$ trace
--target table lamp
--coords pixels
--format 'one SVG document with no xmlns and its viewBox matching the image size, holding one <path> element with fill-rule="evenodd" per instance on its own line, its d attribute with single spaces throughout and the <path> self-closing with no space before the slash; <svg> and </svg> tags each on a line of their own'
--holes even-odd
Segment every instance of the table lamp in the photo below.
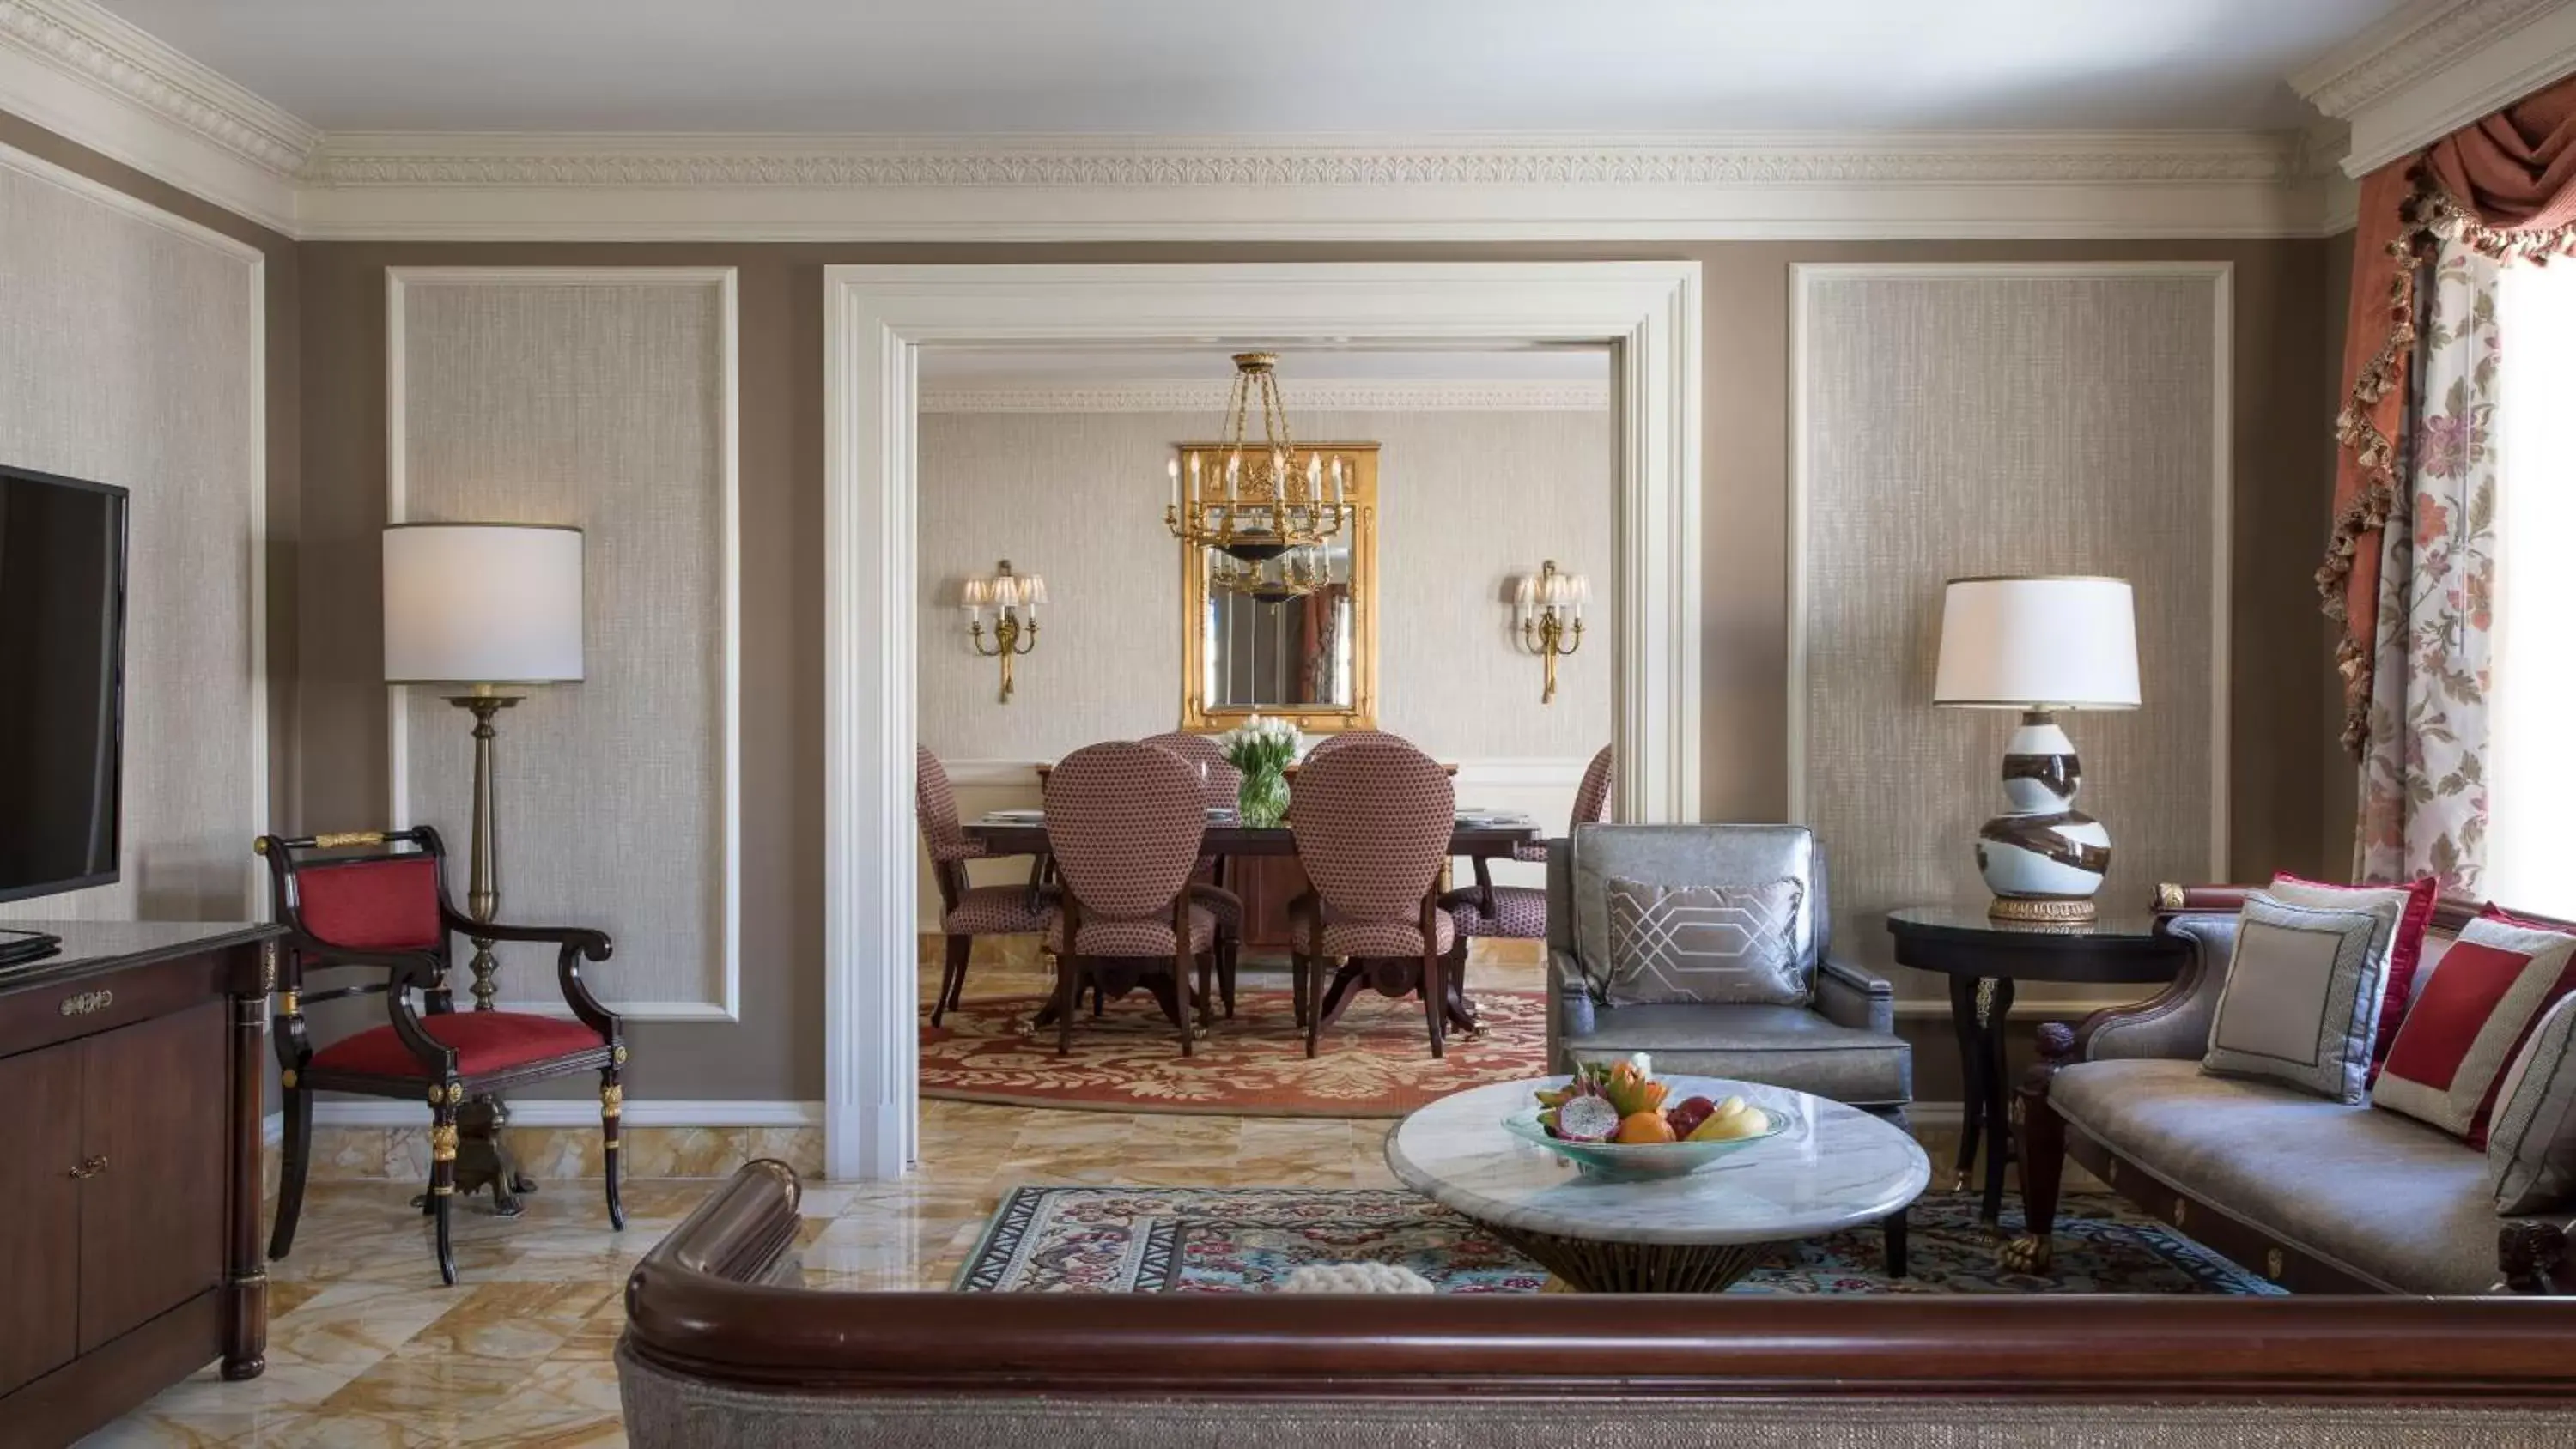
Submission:
<svg viewBox="0 0 2576 1449">
<path fill-rule="evenodd" d="M 581 681 L 583 677 L 583 534 L 576 528 L 534 524 L 427 523 L 388 525 L 383 540 L 385 678 L 388 683 L 464 685 L 466 691 L 446 698 L 473 716 L 473 768 L 468 915 L 478 922 L 494 920 L 498 907 L 493 718 L 526 696 L 506 691 L 520 686 Z M 491 1010 L 497 993 L 490 940 L 474 939 L 471 972 L 475 1010 Z"/>
<path fill-rule="evenodd" d="M 2002 920 L 2089 921 L 2110 861 L 2110 836 L 2100 823 L 2072 808 L 2082 771 L 2071 742 L 2053 718 L 2057 710 L 2136 708 L 2140 702 L 2132 588 L 2125 580 L 2094 577 L 1960 578 L 1947 582 L 1933 704 L 1944 707 L 2020 710 L 2023 716 L 2006 747 L 2001 774 L 2009 809 L 1981 826 L 1975 854 L 1993 898 L 1989 913 Z"/>
</svg>

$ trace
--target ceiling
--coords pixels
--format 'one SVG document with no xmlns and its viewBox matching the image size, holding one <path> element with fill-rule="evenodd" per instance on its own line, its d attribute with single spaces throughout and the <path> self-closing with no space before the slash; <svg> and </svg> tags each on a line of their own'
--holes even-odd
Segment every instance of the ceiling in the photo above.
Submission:
<svg viewBox="0 0 2576 1449">
<path fill-rule="evenodd" d="M 1191 349 L 1141 347 L 1114 349 L 1006 349 L 926 348 L 921 355 L 920 376 L 925 387 L 984 389 L 1080 386 L 1169 381 L 1228 382 L 1235 374 L 1228 347 L 1213 344 Z M 1471 382 L 1608 383 L 1610 358 L 1604 348 L 1568 348 L 1497 350 L 1281 350 L 1278 376 L 1283 394 L 1293 407 L 1299 384 L 1322 382 Z"/>
<path fill-rule="evenodd" d="M 311 124 L 332 131 L 395 130 L 1244 135 L 1960 129 L 2291 128 L 2309 116 L 2281 77 L 2392 11 L 2401 0 L 1542 0 L 1309 0 L 1296 4 L 1169 0 L 768 1 L 731 7 L 686 0 L 107 0 L 105 7 Z"/>
</svg>

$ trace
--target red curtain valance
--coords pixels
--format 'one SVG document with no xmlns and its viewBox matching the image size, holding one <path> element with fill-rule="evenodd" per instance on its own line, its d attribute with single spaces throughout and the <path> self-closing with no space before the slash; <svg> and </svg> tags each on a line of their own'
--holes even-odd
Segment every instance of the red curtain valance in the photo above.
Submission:
<svg viewBox="0 0 2576 1449">
<path fill-rule="evenodd" d="M 2460 238 L 2496 256 L 2537 260 L 2576 250 L 2576 77 L 2571 77 L 2435 142 L 2422 153 L 2386 165 L 2362 179 L 2343 367 L 2333 534 L 2318 580 L 2326 614 L 2342 622 L 2337 661 L 2345 682 L 2344 745 L 2358 757 L 2367 740 L 2381 529 L 2394 502 L 2410 358 L 2415 340 L 2415 281 L 2419 265 L 2442 239 Z"/>
</svg>

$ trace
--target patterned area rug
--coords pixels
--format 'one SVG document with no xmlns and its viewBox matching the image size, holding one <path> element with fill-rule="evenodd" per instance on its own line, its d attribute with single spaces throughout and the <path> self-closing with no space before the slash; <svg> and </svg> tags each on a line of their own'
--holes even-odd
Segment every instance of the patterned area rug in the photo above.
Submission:
<svg viewBox="0 0 2576 1449">
<path fill-rule="evenodd" d="M 1403 1190 L 1095 1188 L 1022 1187 L 1006 1198 L 952 1284 L 957 1291 L 1272 1292 L 1300 1265 L 1375 1261 L 1410 1268 L 1447 1293 L 1540 1292 L 1548 1274 L 1506 1245 L 1450 1211 Z M 2068 1195 L 2060 1209 L 2052 1268 L 2040 1275 L 2007 1272 L 1995 1265 L 1996 1234 L 1978 1221 L 1974 1194 L 1934 1194 L 1917 1201 L 1911 1220 L 1909 1277 L 1886 1277 L 1881 1233 L 1871 1228 L 1783 1246 L 1779 1256 L 1728 1291 L 1752 1294 L 1893 1293 L 2073 1293 L 2278 1295 L 2282 1290 L 2106 1195 Z M 2021 1230 L 2018 1210 L 2008 1210 L 2003 1225 L 2008 1234 Z"/>
<path fill-rule="evenodd" d="M 1539 992 L 1477 991 L 1472 994 L 1485 1029 L 1473 1037 L 1452 1030 L 1442 1060 L 1430 1057 L 1421 1004 L 1361 991 L 1325 1036 L 1316 1059 L 1307 1059 L 1287 991 L 1239 991 L 1235 1019 L 1221 1020 L 1187 1059 L 1179 1054 L 1177 1034 L 1150 998 L 1141 992 L 1110 1003 L 1105 1017 L 1078 1020 L 1070 1055 L 1056 1056 L 1054 1030 L 1032 1033 L 1030 1024 L 1044 997 L 969 1000 L 934 1029 L 924 1019 L 920 1039 L 920 1090 L 927 1098 L 1037 1107 L 1278 1117 L 1396 1118 L 1448 1094 L 1483 1084 L 1540 1076 L 1544 1059 L 1543 999 Z"/>
</svg>

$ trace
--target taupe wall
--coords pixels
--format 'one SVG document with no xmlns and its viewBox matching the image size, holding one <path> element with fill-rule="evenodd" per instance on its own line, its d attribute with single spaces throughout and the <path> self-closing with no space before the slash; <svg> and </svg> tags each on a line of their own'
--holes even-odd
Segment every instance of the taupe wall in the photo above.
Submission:
<svg viewBox="0 0 2576 1449">
<path fill-rule="evenodd" d="M 1162 471 L 1175 443 L 1213 435 L 1211 416 L 1163 413 L 956 413 L 925 416 L 920 445 L 920 743 L 950 759 L 1051 760 L 1094 740 L 1139 737 L 1177 726 L 1183 637 L 1178 552 L 1162 520 Z M 1291 418 L 1299 438 L 1378 442 L 1379 727 L 1402 734 L 1442 759 L 1589 759 L 1613 728 L 1607 612 L 1588 619 L 1585 651 L 1562 663 L 1559 700 L 1541 705 L 1542 667 L 1509 636 L 1508 581 L 1548 559 L 1607 578 L 1614 546 L 1611 425 L 1607 410 L 1311 412 Z M 1018 664 L 1013 702 L 997 704 L 997 663 L 974 655 L 957 605 L 961 581 L 1007 557 L 1050 583 L 1039 650 Z"/>
<path fill-rule="evenodd" d="M 384 503 L 383 269 L 389 265 L 734 265 L 740 277 L 743 591 L 743 1018 L 738 1025 L 668 1024 L 637 1030 L 636 1096 L 812 1100 L 821 1094 L 821 756 L 822 268 L 828 263 L 1692 258 L 1703 263 L 1705 354 L 1704 810 L 1711 818 L 1778 819 L 1785 813 L 1788 304 L 1790 264 L 1800 261 L 2207 259 L 2235 264 L 2233 453 L 2235 481 L 2231 853 L 2237 875 L 2342 869 L 2342 847 L 2327 838 L 2326 678 L 2309 574 L 2326 525 L 2330 479 L 2327 242 L 2280 240 L 2105 243 L 1763 243 L 1598 247 L 1043 246 L 308 244 L 301 249 L 305 391 L 303 536 L 301 823 L 317 828 L 376 821 L 387 811 L 384 698 L 378 675 L 376 540 Z"/>
</svg>

